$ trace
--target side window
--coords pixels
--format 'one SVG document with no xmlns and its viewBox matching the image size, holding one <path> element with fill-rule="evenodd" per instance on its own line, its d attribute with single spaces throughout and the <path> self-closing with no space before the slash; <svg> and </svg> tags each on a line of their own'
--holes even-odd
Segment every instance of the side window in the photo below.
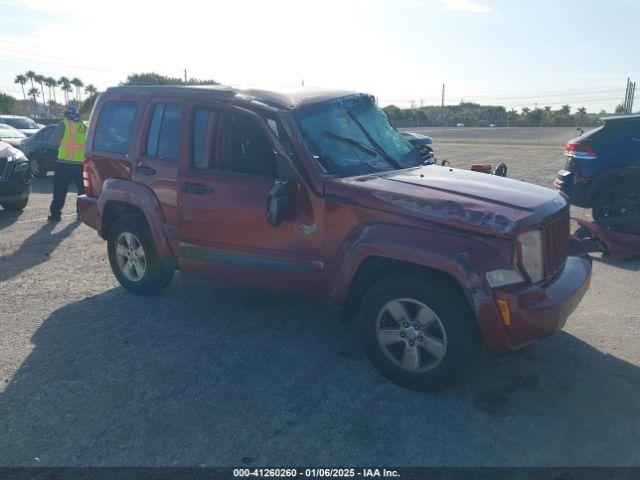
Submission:
<svg viewBox="0 0 640 480">
<path fill-rule="evenodd" d="M 63 129 L 62 124 L 57 124 L 52 130 L 52 134 L 49 140 L 49 144 L 53 146 L 57 146 L 60 144 L 63 132 Z"/>
<path fill-rule="evenodd" d="M 271 118 L 267 118 L 266 121 L 269 127 L 278 138 L 280 138 L 280 136 L 279 125 L 277 121 Z"/>
<path fill-rule="evenodd" d="M 124 154 L 128 153 L 133 122 L 136 115 L 138 106 L 137 102 L 125 101 L 106 102 L 102 108 L 98 122 L 95 135 L 94 148 L 101 151 L 113 153 Z"/>
<path fill-rule="evenodd" d="M 270 177 L 278 177 L 273 146 L 262 126 L 254 119 L 245 114 L 228 114 L 226 120 L 224 139 L 225 141 L 223 169 L 232 172 Z"/>
<path fill-rule="evenodd" d="M 45 128 L 40 131 L 36 140 L 43 142 L 48 142 L 50 139 L 52 134 L 55 127 L 48 127 L 46 128 Z"/>
<path fill-rule="evenodd" d="M 154 109 L 148 132 L 145 154 L 149 156 L 172 160 L 178 160 L 180 138 L 181 106 L 174 104 L 157 104 Z"/>
<path fill-rule="evenodd" d="M 280 144 L 287 152 L 292 157 L 294 157 L 293 149 L 291 144 L 288 139 L 288 137 L 280 122 L 272 118 L 267 117 L 265 120 L 268 126 L 277 138 Z M 277 176 L 280 178 L 296 181 L 297 179 L 296 175 L 286 161 L 281 155 L 276 155 L 276 164 Z"/>
<path fill-rule="evenodd" d="M 217 130 L 217 126 L 219 113 L 208 109 L 199 109 L 194 113 L 193 123 L 192 154 L 191 163 L 194 168 L 201 169 L 215 169 L 215 137 Z"/>
</svg>

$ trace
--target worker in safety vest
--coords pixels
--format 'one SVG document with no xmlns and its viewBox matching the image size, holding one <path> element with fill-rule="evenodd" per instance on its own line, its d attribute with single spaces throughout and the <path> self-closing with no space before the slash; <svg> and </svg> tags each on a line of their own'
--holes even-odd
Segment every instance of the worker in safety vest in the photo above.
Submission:
<svg viewBox="0 0 640 480">
<path fill-rule="evenodd" d="M 74 183 L 79 195 L 84 194 L 82 172 L 82 167 L 87 128 L 80 118 L 78 106 L 69 105 L 64 114 L 64 119 L 61 125 L 62 129 L 62 136 L 58 151 L 58 159 L 56 163 L 53 190 L 53 198 L 50 209 L 49 221 L 61 221 L 61 209 L 63 208 L 70 183 Z"/>
</svg>

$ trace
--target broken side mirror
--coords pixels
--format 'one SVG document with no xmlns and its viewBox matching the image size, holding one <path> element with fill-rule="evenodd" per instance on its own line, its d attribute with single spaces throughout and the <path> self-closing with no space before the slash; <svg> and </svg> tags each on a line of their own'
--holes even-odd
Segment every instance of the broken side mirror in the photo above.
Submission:
<svg viewBox="0 0 640 480">
<path fill-rule="evenodd" d="M 267 221 L 274 228 L 280 225 L 288 215 L 289 207 L 289 188 L 290 182 L 287 180 L 277 179 L 269 194 L 267 201 L 267 211 L 266 215 Z"/>
</svg>

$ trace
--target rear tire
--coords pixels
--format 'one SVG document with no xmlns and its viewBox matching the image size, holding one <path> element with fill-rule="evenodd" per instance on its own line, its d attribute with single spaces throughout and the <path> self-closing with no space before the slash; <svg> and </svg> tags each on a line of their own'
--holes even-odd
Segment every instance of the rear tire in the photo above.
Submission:
<svg viewBox="0 0 640 480">
<path fill-rule="evenodd" d="M 407 388 L 423 391 L 440 391 L 460 379 L 472 366 L 480 348 L 480 336 L 473 313 L 461 292 L 453 290 L 449 285 L 431 282 L 423 275 L 405 272 L 381 280 L 372 286 L 363 299 L 360 320 L 360 330 L 365 349 L 375 367 L 387 378 Z"/>
<path fill-rule="evenodd" d="M 633 186 L 623 186 L 617 187 L 610 187 L 598 195 L 594 200 L 592 206 L 592 216 L 595 221 L 599 221 L 608 218 L 627 216 L 640 216 L 640 188 Z"/>
<path fill-rule="evenodd" d="M 174 270 L 157 252 L 145 220 L 139 216 L 125 216 L 115 221 L 109 232 L 107 244 L 109 260 L 112 270 L 121 285 L 128 290 L 137 294 L 149 294 L 158 292 L 168 286 L 172 279 Z"/>
<path fill-rule="evenodd" d="M 27 205 L 30 197 L 26 197 L 25 199 L 7 202 L 3 202 L 1 203 L 2 207 L 6 210 L 17 211 L 22 211 Z"/>
</svg>

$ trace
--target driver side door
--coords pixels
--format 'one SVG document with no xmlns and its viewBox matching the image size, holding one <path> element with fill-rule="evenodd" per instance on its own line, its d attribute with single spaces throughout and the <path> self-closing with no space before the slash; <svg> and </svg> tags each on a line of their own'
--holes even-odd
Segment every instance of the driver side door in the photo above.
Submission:
<svg viewBox="0 0 640 480">
<path fill-rule="evenodd" d="M 178 202 L 180 217 L 178 230 L 181 271 L 188 276 L 280 290 L 316 291 L 324 271 L 324 261 L 321 255 L 322 221 L 322 208 L 312 205 L 306 187 L 275 153 L 274 138 L 258 115 L 250 112 L 211 105 L 193 105 L 189 112 L 191 138 L 190 145 L 182 159 L 178 182 Z M 267 222 L 267 206 L 270 193 L 276 182 L 288 181 L 288 210 L 283 222 L 275 228 Z"/>
</svg>

